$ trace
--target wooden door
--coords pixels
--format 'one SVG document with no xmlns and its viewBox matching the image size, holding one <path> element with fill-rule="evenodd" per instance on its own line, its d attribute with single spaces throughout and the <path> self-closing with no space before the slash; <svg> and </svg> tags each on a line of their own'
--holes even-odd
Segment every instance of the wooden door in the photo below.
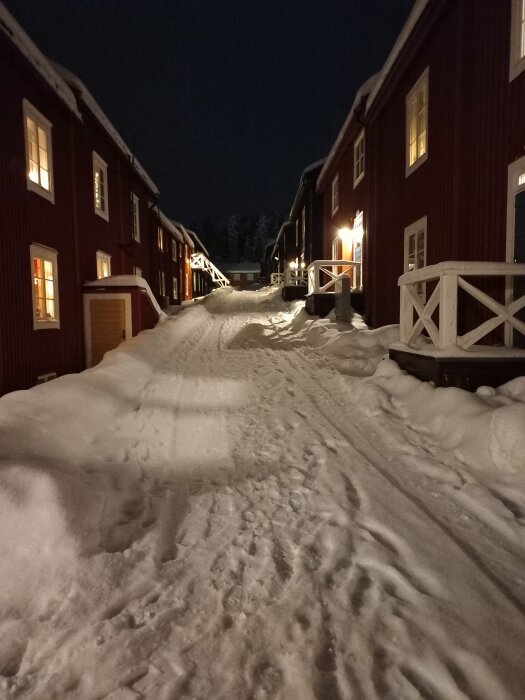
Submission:
<svg viewBox="0 0 525 700">
<path fill-rule="evenodd" d="M 110 299 L 101 297 L 100 299 L 91 299 L 89 305 L 90 326 L 91 334 L 91 366 L 98 364 L 106 352 L 118 346 L 126 337 L 126 324 L 125 299 Z"/>
</svg>

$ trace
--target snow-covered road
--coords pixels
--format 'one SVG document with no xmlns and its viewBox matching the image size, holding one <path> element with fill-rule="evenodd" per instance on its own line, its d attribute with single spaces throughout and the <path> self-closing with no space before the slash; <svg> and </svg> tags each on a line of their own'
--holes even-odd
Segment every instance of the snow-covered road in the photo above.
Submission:
<svg viewBox="0 0 525 700">
<path fill-rule="evenodd" d="M 239 294 L 226 289 L 185 310 L 111 354 L 94 370 L 0 399 L 0 526 L 2 530 L 0 588 L 0 697 L 37 699 L 266 700 L 429 699 L 518 700 L 525 697 L 525 568 L 525 500 L 522 477 L 473 469 L 451 449 L 441 449 L 451 436 L 419 430 L 398 397 L 384 388 L 395 372 L 388 363 L 374 383 L 361 377 L 372 373 L 395 329 L 373 332 L 354 330 L 343 353 L 338 329 L 326 340 L 330 323 L 307 321 L 269 292 Z"/>
</svg>

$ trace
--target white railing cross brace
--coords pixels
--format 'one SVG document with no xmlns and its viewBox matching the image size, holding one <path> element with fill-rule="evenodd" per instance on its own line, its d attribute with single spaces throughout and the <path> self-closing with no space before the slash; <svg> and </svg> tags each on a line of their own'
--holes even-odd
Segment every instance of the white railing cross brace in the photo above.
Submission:
<svg viewBox="0 0 525 700">
<path fill-rule="evenodd" d="M 346 274 L 354 272 L 352 271 L 361 267 L 361 263 L 353 261 L 343 260 L 315 260 L 308 267 L 308 294 L 317 293 L 315 294 L 325 293 L 333 286 L 335 290 L 335 285 L 336 281 Z M 322 286 L 320 280 L 321 273 L 325 274 L 330 280 Z"/>
</svg>

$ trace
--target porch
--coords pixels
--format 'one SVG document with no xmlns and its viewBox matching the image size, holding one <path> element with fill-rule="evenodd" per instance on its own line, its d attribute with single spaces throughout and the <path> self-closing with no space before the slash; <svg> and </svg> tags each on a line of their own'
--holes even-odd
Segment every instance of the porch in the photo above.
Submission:
<svg viewBox="0 0 525 700">
<path fill-rule="evenodd" d="M 361 282 L 361 262 L 346 260 L 315 260 L 307 268 L 308 289 L 306 299 L 306 311 L 312 315 L 325 316 L 335 308 L 336 298 L 336 288 L 339 281 L 345 276 L 351 277 L 351 305 L 361 315 L 364 311 L 364 300 Z"/>
<path fill-rule="evenodd" d="M 497 386 L 525 373 L 525 326 L 523 310 L 525 306 L 525 290 L 523 286 L 525 275 L 525 264 L 446 261 L 406 273 L 399 278 L 400 296 L 400 342 L 390 346 L 389 356 L 404 369 L 420 379 L 433 382 L 438 386 L 453 386 L 473 391 L 482 385 Z"/>
</svg>

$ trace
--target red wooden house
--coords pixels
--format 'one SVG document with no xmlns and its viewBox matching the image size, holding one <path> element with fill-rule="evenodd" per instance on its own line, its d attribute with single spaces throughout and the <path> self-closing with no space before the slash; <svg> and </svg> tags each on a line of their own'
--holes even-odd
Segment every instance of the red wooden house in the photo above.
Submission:
<svg viewBox="0 0 525 700">
<path fill-rule="evenodd" d="M 525 275 L 525 270 L 512 264 L 525 262 L 524 202 L 525 194 L 525 7 L 522 0 L 418 0 L 362 109 L 350 115 L 345 132 L 317 183 L 334 212 L 335 167 L 340 171 L 338 206 L 348 218 L 357 210 L 364 212 L 363 277 L 367 320 L 373 327 L 398 322 L 401 299 L 401 347 L 394 352 L 396 358 L 417 373 L 416 365 L 428 367 L 423 374 L 443 383 L 460 381 L 452 367 L 454 356 L 464 362 L 478 342 L 519 344 L 525 327 L 516 319 L 521 303 L 512 299 L 522 294 L 518 275 Z M 364 176 L 355 191 L 345 187 L 342 180 L 355 175 L 360 151 L 357 147 L 358 127 L 352 121 L 360 123 L 364 140 L 363 158 Z M 525 370 L 518 354 L 507 353 L 506 366 L 510 373 Z M 334 238 L 332 221 L 325 218 L 325 252 Z M 495 366 L 493 350 L 480 371 L 485 380 Z M 443 378 L 436 355 L 449 360 L 448 379 Z M 362 205 L 356 199 L 359 186 L 365 193 Z M 344 139 L 351 146 L 344 156 Z M 500 373 L 494 382 L 508 376 Z M 477 358 L 484 355 L 478 346 Z"/>
</svg>

